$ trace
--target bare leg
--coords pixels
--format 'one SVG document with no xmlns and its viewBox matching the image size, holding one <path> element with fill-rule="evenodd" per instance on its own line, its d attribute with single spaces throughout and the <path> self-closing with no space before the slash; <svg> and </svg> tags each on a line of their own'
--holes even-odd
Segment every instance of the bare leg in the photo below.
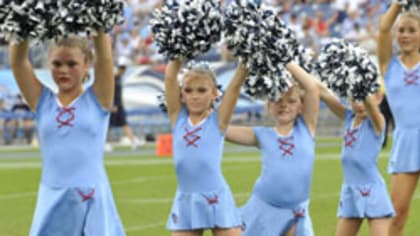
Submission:
<svg viewBox="0 0 420 236">
<path fill-rule="evenodd" d="M 237 227 L 238 228 L 233 228 L 223 229 L 219 228 L 213 229 L 212 230 L 214 236 L 240 236 L 242 235 L 242 231 L 241 228 Z"/>
<path fill-rule="evenodd" d="M 396 212 L 396 216 L 391 221 L 389 232 L 389 236 L 402 236 L 405 224 L 407 220 L 409 214 L 409 210 L 411 202 L 418 180 L 420 172 L 414 173 L 406 173 L 396 174 L 392 175 L 391 180 L 391 198 Z"/>
<path fill-rule="evenodd" d="M 194 230 L 192 231 L 174 231 L 172 232 L 172 236 L 202 236 L 203 232 L 203 230 Z"/>
<path fill-rule="evenodd" d="M 363 219 L 359 218 L 339 218 L 337 226 L 336 235 L 339 236 L 356 236 L 359 230 L 362 223 Z"/>
<path fill-rule="evenodd" d="M 135 138 L 131 128 L 127 124 L 122 127 L 123 129 L 124 134 L 129 138 L 132 144 L 136 143 L 135 142 Z"/>
<path fill-rule="evenodd" d="M 370 233 L 371 236 L 384 236 L 388 235 L 389 227 L 389 226 L 391 222 L 391 218 L 376 218 L 374 219 L 370 219 L 368 220 Z"/>
<path fill-rule="evenodd" d="M 292 226 L 286 234 L 286 236 L 295 236 L 296 234 L 296 224 L 292 225 Z"/>
</svg>

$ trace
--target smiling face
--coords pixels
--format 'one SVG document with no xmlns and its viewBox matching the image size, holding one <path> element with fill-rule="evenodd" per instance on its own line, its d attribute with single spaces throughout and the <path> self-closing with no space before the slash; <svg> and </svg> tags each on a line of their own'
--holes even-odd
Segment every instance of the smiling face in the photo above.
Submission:
<svg viewBox="0 0 420 236">
<path fill-rule="evenodd" d="M 193 114 L 198 115 L 202 114 L 211 108 L 211 104 L 217 97 L 217 91 L 215 83 L 212 78 L 208 75 L 204 73 L 196 72 L 188 72 L 184 78 L 182 89 L 182 98 L 186 105 L 189 113 Z"/>
<path fill-rule="evenodd" d="M 269 101 L 268 106 L 269 111 L 273 118 L 276 120 L 277 124 L 288 124 L 292 122 L 294 123 L 297 117 L 302 111 L 302 101 L 300 93 L 300 89 L 296 86 L 291 87 L 279 100 L 275 102 Z"/>
<path fill-rule="evenodd" d="M 420 47 L 420 16 L 413 14 L 407 14 L 402 16 L 398 22 L 396 30 L 396 38 L 400 48 L 403 53 L 411 53 L 414 51 L 419 51 Z"/>
</svg>

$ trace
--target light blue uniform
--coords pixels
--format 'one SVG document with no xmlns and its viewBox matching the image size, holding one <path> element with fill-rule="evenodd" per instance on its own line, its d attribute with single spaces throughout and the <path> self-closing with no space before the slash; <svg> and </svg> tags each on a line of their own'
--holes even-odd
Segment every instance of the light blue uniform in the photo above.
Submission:
<svg viewBox="0 0 420 236">
<path fill-rule="evenodd" d="M 395 128 L 393 136 L 393 144 L 388 170 L 391 173 L 405 173 L 416 172 L 420 170 L 420 117 L 418 114 L 420 110 L 420 63 L 414 68 L 410 70 L 406 69 L 396 54 L 394 55 L 390 62 L 386 73 L 384 77 L 388 100 L 395 122 Z"/>
<path fill-rule="evenodd" d="M 384 129 L 380 135 L 375 134 L 372 122 L 366 118 L 358 127 L 352 128 L 354 113 L 350 110 L 346 110 L 345 117 L 345 131 L 344 140 L 342 148 L 343 183 L 342 187 L 338 212 L 338 217 L 349 218 L 377 218 L 390 217 L 395 215 L 394 211 L 386 186 L 377 166 L 377 159 L 381 150 L 384 137 Z"/>
<path fill-rule="evenodd" d="M 218 115 L 217 111 L 211 113 L 204 122 L 196 126 L 192 126 L 189 120 L 187 111 L 184 107 L 178 116 L 173 132 L 173 144 L 174 156 L 173 154 L 178 185 L 176 194 L 167 224 L 167 228 L 172 231 L 217 228 L 229 228 L 241 226 L 241 220 L 231 192 L 222 174 L 221 168 L 222 154 L 224 142 L 224 135 L 219 128 Z"/>
<path fill-rule="evenodd" d="M 262 168 L 261 175 L 256 182 L 254 187 L 253 194 L 246 204 L 241 209 L 241 213 L 244 223 L 244 236 L 277 236 L 286 234 L 292 225 L 296 224 L 296 235 L 301 236 L 309 236 L 313 235 L 313 230 L 309 212 L 309 201 L 315 149 L 314 139 L 301 116 L 299 116 L 296 121 L 293 130 L 291 134 L 285 137 L 279 136 L 277 132 L 271 127 L 255 127 L 254 130 L 262 156 Z"/>
<path fill-rule="evenodd" d="M 44 86 L 36 110 L 36 119 L 41 149 L 41 153 L 43 164 L 41 182 L 39 189 L 36 209 L 30 233 L 31 236 L 67 236 L 96 235 L 117 236 L 126 235 L 116 209 L 103 161 L 103 153 L 109 117 L 109 112 L 104 111 L 96 98 L 91 86 L 72 103 L 66 107 L 59 106 L 57 96 Z"/>
</svg>

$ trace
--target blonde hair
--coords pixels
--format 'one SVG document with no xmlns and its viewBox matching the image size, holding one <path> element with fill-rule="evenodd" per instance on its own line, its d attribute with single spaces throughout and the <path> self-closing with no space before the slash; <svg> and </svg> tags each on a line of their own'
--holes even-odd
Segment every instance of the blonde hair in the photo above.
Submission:
<svg viewBox="0 0 420 236">
<path fill-rule="evenodd" d="M 409 12 L 405 12 L 400 15 L 401 18 L 409 18 L 413 19 L 417 21 L 420 27 L 420 14 L 414 11 L 407 11 Z"/>
<path fill-rule="evenodd" d="M 217 89 L 217 85 L 216 76 L 215 72 L 211 69 L 210 65 L 206 62 L 197 62 L 193 61 L 188 64 L 186 70 L 185 68 L 183 79 L 194 74 L 199 75 L 203 75 L 209 77 L 213 83 L 215 89 Z M 181 84 L 182 86 L 183 82 L 183 80 Z"/>
<path fill-rule="evenodd" d="M 86 38 L 74 35 L 70 35 L 65 37 L 57 39 L 58 40 L 53 41 L 49 48 L 49 53 L 50 55 L 51 51 L 59 47 L 78 48 L 79 48 L 85 57 L 85 62 L 89 64 L 92 64 L 94 60 L 94 54 L 92 49 L 91 48 L 89 40 Z M 88 81 L 90 76 L 88 72 L 87 74 L 83 80 L 83 82 Z"/>
</svg>

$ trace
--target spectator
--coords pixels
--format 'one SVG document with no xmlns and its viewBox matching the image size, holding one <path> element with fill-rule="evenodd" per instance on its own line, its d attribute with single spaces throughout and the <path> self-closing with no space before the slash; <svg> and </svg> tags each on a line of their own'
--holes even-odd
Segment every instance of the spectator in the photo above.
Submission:
<svg viewBox="0 0 420 236">
<path fill-rule="evenodd" d="M 16 103 L 12 106 L 11 111 L 15 117 L 15 118 L 17 118 L 12 120 L 13 127 L 12 128 L 12 136 L 15 138 L 21 138 L 19 137 L 25 138 L 25 140 L 27 144 L 31 144 L 32 142 L 34 132 L 34 128 L 35 124 L 34 125 L 33 115 L 30 108 L 24 100 L 22 96 L 18 94 Z"/>
<path fill-rule="evenodd" d="M 119 58 L 118 63 L 118 67 L 116 75 L 114 76 L 115 80 L 114 98 L 114 102 L 113 106 L 111 110 L 110 125 L 110 129 L 114 127 L 121 127 L 124 133 L 129 139 L 131 143 L 131 146 L 133 150 L 137 149 L 139 146 L 144 144 L 138 139 L 134 136 L 132 129 L 128 125 L 126 119 L 126 115 L 122 99 L 122 78 L 126 71 L 126 69 L 129 63 L 129 60 L 125 58 Z M 113 147 L 109 145 L 111 144 L 106 144 L 105 149 L 107 151 L 111 151 Z"/>
</svg>

